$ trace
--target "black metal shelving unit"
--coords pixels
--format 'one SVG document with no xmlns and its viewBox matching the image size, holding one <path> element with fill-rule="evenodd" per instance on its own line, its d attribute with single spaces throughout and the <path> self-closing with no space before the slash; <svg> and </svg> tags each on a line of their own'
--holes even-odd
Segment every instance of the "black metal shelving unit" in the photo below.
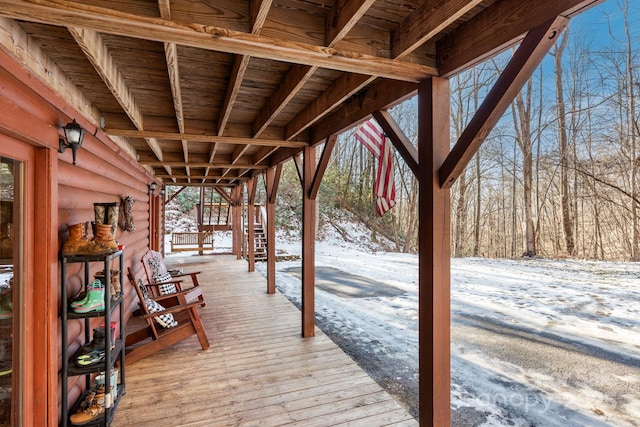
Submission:
<svg viewBox="0 0 640 427">
<path fill-rule="evenodd" d="M 62 299 L 62 367 L 61 374 L 62 402 L 62 420 L 61 425 L 65 427 L 72 425 L 69 418 L 77 409 L 84 400 L 89 391 L 93 374 L 105 372 L 105 384 L 106 408 L 102 417 L 81 425 L 86 426 L 110 426 L 120 400 L 125 393 L 124 310 L 122 293 L 111 297 L 111 262 L 117 259 L 119 263 L 119 280 L 122 287 L 124 280 L 124 264 L 123 249 L 113 253 L 105 255 L 69 255 L 61 257 Z M 85 291 L 89 280 L 89 264 L 94 263 L 104 263 L 104 310 L 81 314 L 74 312 L 70 306 L 67 283 L 68 275 L 68 265 L 80 262 L 83 266 Z M 105 361 L 88 367 L 78 367 L 73 362 L 78 352 L 73 355 L 68 355 L 68 321 L 75 319 L 84 319 L 85 343 L 91 342 L 91 318 L 104 317 L 105 339 Z M 85 391 L 69 411 L 68 405 L 68 378 L 73 376 L 85 376 Z M 117 361 L 121 383 L 114 385 L 117 392 L 114 400 L 111 394 L 106 392 L 111 390 L 111 377 Z M 116 319 L 118 320 L 117 337 L 113 344 L 110 326 L 115 310 L 119 310 Z"/>
</svg>

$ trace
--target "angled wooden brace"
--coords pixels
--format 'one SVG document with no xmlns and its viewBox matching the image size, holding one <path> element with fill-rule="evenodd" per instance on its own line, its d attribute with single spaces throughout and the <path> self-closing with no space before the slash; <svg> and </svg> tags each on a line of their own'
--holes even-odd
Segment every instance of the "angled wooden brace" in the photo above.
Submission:
<svg viewBox="0 0 640 427">
<path fill-rule="evenodd" d="M 519 47 L 501 74 L 474 116 L 465 129 L 446 159 L 439 171 L 439 183 L 442 188 L 450 188 L 454 182 L 480 147 L 490 132 L 526 82 L 531 76 L 549 50 L 553 46 L 568 22 L 568 18 L 560 16 L 529 31 Z"/>
<path fill-rule="evenodd" d="M 392 116 L 387 111 L 381 110 L 373 113 L 373 116 L 382 128 L 385 133 L 411 170 L 416 177 L 420 176 L 418 172 L 419 163 L 418 156 L 418 150 L 413 145 L 409 139 L 404 133 Z"/>
</svg>

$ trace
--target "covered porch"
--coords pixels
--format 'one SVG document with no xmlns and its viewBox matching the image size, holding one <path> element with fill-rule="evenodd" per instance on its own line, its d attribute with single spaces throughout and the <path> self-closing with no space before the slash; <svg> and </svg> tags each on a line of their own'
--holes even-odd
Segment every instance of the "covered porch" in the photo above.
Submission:
<svg viewBox="0 0 640 427">
<path fill-rule="evenodd" d="M 417 421 L 323 333 L 316 329 L 314 338 L 300 338 L 300 313 L 281 293 L 267 294 L 267 280 L 257 272 L 247 272 L 246 263 L 232 255 L 186 256 L 165 258 L 168 264 L 184 269 L 201 271 L 201 285 L 206 293 L 207 305 L 200 310 L 212 347 L 203 352 L 195 336 L 152 356 L 137 362 L 127 368 L 127 398 L 121 401 L 112 426 L 149 425 L 215 426 L 268 425 L 293 425 L 316 426 L 326 425 L 399 426 L 418 425 Z"/>
</svg>

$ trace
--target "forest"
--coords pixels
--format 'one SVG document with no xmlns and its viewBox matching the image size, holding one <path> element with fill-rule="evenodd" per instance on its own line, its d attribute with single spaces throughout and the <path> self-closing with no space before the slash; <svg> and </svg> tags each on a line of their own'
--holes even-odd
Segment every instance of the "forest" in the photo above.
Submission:
<svg viewBox="0 0 640 427">
<path fill-rule="evenodd" d="M 588 13 L 598 14 L 603 30 L 591 32 L 588 24 L 579 25 L 580 16 L 572 21 L 451 189 L 451 226 L 452 254 L 456 257 L 474 256 L 500 258 L 535 257 L 640 261 L 640 178 L 637 171 L 640 158 L 640 31 L 640 7 L 631 0 L 606 1 L 607 9 L 598 6 Z M 398 154 L 393 157 L 397 205 L 381 217 L 374 208 L 373 188 L 376 176 L 376 160 L 354 137 L 357 127 L 339 136 L 320 189 L 319 200 L 320 222 L 329 222 L 347 215 L 370 229 L 374 240 L 383 237 L 392 243 L 391 250 L 410 253 L 417 250 L 418 184 L 411 171 Z M 512 55 L 512 49 L 451 78 L 451 144 L 455 143 Z M 278 195 L 277 226 L 295 230 L 301 216 L 301 190 L 293 161 L 285 164 Z M 411 99 L 389 110 L 408 138 L 417 144 L 417 100 Z M 257 201 L 264 197 L 264 187 L 260 184 Z"/>
<path fill-rule="evenodd" d="M 451 197 L 452 227 L 452 254 L 457 257 L 469 256 L 502 257 L 540 256 L 557 258 L 574 257 L 583 259 L 636 261 L 640 259 L 639 188 L 638 168 L 640 149 L 638 115 L 640 111 L 640 33 L 636 31 L 640 9 L 630 1 L 618 1 L 608 12 L 595 10 L 607 22 L 605 34 L 591 42 L 583 28 L 574 28 L 572 22 L 520 93 L 452 189 Z M 399 156 L 395 156 L 396 206 L 382 217 L 377 217 L 372 200 L 372 188 L 375 177 L 375 160 L 355 139 L 353 130 L 341 136 L 323 183 L 320 196 L 321 210 L 325 213 L 332 208 L 349 210 L 375 231 L 394 241 L 398 251 L 411 252 L 417 250 L 417 181 Z M 451 79 L 451 142 L 455 143 L 511 55 L 510 50 Z M 410 140 L 417 141 L 417 107 L 414 99 L 389 110 Z"/>
</svg>

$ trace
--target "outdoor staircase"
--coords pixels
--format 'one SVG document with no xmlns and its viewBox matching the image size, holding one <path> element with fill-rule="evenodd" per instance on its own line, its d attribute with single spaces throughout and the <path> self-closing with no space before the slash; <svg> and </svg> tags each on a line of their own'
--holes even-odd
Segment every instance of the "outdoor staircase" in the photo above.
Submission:
<svg viewBox="0 0 640 427">
<path fill-rule="evenodd" d="M 267 261 L 267 240 L 265 231 L 262 224 L 254 224 L 254 253 L 255 261 Z M 248 255 L 248 253 L 245 253 L 245 259 Z M 248 233 L 246 233 L 247 238 L 248 240 Z"/>
</svg>

